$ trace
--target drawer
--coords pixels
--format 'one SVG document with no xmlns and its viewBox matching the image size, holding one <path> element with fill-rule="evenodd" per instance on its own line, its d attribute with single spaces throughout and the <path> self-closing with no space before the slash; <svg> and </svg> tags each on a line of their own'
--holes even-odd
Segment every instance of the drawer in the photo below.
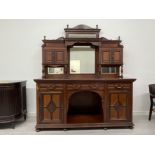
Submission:
<svg viewBox="0 0 155 155">
<path fill-rule="evenodd" d="M 64 90 L 64 84 L 38 84 L 38 89 L 43 90 Z"/>
<path fill-rule="evenodd" d="M 124 89 L 130 89 L 131 87 L 131 85 L 130 84 L 126 84 L 122 83 L 124 84 L 118 83 L 114 83 L 112 84 L 108 84 L 108 89 L 113 89 L 117 90 Z"/>
<path fill-rule="evenodd" d="M 86 84 L 82 83 L 84 84 L 67 84 L 67 90 L 104 90 L 105 88 L 106 87 L 102 84 Z"/>
</svg>

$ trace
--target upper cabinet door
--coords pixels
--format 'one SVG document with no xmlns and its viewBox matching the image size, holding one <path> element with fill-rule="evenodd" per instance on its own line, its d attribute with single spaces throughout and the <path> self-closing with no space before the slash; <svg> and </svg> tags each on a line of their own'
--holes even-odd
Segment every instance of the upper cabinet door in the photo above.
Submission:
<svg viewBox="0 0 155 155">
<path fill-rule="evenodd" d="M 122 49 L 120 48 L 116 48 L 112 50 L 111 55 L 112 59 L 111 57 L 112 60 L 112 63 L 117 64 L 122 64 Z"/>
<path fill-rule="evenodd" d="M 101 64 L 105 64 L 109 65 L 113 64 L 111 65 L 115 64 L 119 64 L 118 65 L 120 64 L 121 66 L 122 62 L 122 49 L 120 48 L 103 48 L 101 51 L 101 56 L 100 54 L 101 60 Z"/>
<path fill-rule="evenodd" d="M 101 53 L 101 63 L 104 64 L 110 64 L 110 48 L 104 48 Z"/>
<path fill-rule="evenodd" d="M 65 62 L 64 58 L 65 60 L 64 52 L 62 49 L 61 51 L 55 50 L 46 50 L 43 55 L 44 56 L 43 63 L 46 64 L 64 64 L 64 60 Z"/>
<path fill-rule="evenodd" d="M 64 64 L 64 51 L 55 51 L 55 63 L 58 64 Z"/>
</svg>

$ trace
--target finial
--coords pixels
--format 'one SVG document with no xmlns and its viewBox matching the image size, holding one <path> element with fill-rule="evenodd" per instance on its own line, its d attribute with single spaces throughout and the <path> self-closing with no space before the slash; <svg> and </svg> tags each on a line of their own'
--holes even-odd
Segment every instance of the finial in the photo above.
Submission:
<svg viewBox="0 0 155 155">
<path fill-rule="evenodd" d="M 98 25 L 96 25 L 96 29 L 98 29 Z"/>
<path fill-rule="evenodd" d="M 44 40 L 46 40 L 46 36 L 44 36 Z"/>
<path fill-rule="evenodd" d="M 69 25 L 67 23 L 67 28 L 69 28 Z"/>
</svg>

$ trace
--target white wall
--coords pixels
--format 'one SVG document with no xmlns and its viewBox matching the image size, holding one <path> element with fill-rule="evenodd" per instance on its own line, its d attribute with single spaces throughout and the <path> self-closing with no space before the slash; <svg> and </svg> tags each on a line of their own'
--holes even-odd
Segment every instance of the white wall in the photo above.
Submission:
<svg viewBox="0 0 155 155">
<path fill-rule="evenodd" d="M 36 101 L 35 84 L 32 80 L 36 78 L 40 78 L 42 73 L 41 60 L 41 48 L 43 36 L 46 35 L 48 39 L 55 39 L 61 36 L 64 36 L 64 31 L 63 31 L 68 23 L 71 27 L 75 26 L 79 24 L 84 24 L 95 27 L 97 23 L 102 30 L 101 35 L 109 39 L 117 39 L 119 35 L 123 41 L 122 43 L 124 46 L 124 75 L 132 78 L 136 78 L 137 80 L 134 84 L 134 111 L 143 112 L 148 111 L 149 107 L 148 84 L 155 83 L 155 70 L 153 66 L 155 66 L 154 62 L 155 58 L 155 20 L 66 20 L 61 20 L 0 20 L 0 80 L 27 80 L 27 84 L 28 112 L 32 113 L 36 111 Z"/>
</svg>

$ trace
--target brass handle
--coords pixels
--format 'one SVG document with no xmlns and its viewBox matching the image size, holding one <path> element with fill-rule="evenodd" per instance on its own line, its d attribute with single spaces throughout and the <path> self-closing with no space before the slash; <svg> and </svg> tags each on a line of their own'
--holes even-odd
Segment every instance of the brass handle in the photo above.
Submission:
<svg viewBox="0 0 155 155">
<path fill-rule="evenodd" d="M 117 89 L 122 89 L 124 87 L 120 86 L 116 86 Z"/>
</svg>

